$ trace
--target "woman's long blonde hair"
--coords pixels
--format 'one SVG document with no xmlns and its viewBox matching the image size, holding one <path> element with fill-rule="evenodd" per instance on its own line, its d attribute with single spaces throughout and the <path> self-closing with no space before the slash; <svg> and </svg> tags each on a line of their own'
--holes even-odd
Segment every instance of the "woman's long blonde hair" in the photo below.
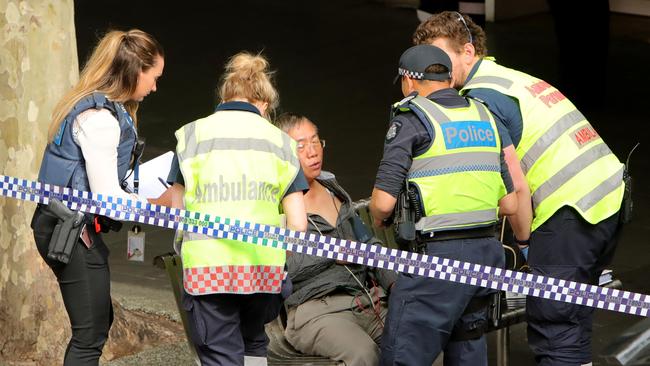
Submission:
<svg viewBox="0 0 650 366">
<path fill-rule="evenodd" d="M 233 56 L 226 65 L 219 89 L 219 97 L 222 102 L 243 98 L 252 103 L 259 102 L 264 102 L 268 103 L 267 112 L 267 117 L 277 108 L 279 101 L 279 95 L 272 82 L 272 78 L 273 72 L 269 71 L 269 64 L 265 57 L 260 54 L 254 55 L 247 52 L 242 52 Z"/>
<path fill-rule="evenodd" d="M 80 100 L 96 91 L 104 93 L 109 100 L 123 103 L 127 111 L 137 124 L 137 118 L 136 114 L 139 103 L 130 99 L 136 89 L 140 72 L 145 71 L 154 66 L 157 56 L 164 57 L 164 52 L 160 44 L 150 35 L 138 29 L 133 29 L 128 31 L 110 31 L 98 43 L 84 67 L 81 73 L 79 82 L 61 99 L 54 109 L 51 122 L 48 131 L 49 140 L 52 141 L 65 117 Z"/>
</svg>

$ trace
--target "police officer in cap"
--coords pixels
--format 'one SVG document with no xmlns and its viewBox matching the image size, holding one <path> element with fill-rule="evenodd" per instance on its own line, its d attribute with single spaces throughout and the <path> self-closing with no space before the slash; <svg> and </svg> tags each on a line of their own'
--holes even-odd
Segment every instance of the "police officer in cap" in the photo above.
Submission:
<svg viewBox="0 0 650 366">
<path fill-rule="evenodd" d="M 498 214 L 514 214 L 517 206 L 510 178 L 501 151 L 501 143 L 493 117 L 485 106 L 477 101 L 460 96 L 451 86 L 452 63 L 446 53 L 435 46 L 419 45 L 404 51 L 399 62 L 399 77 L 405 98 L 394 105 L 394 115 L 386 136 L 383 158 L 380 163 L 370 205 L 370 209 L 377 226 L 383 225 L 392 214 L 400 193 L 407 184 L 416 191 L 415 243 L 411 248 L 425 254 L 496 267 L 504 267 L 504 252 L 494 235 Z M 487 326 L 486 311 L 491 290 L 417 275 L 401 273 L 391 293 L 387 322 L 382 339 L 380 365 L 431 365 L 443 350 L 446 365 L 487 365 L 486 341 L 483 333 Z"/>
</svg>

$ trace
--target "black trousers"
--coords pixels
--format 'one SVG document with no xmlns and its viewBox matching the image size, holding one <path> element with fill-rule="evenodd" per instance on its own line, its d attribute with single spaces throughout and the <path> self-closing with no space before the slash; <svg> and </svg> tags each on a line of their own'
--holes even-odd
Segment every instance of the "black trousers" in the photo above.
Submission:
<svg viewBox="0 0 650 366">
<path fill-rule="evenodd" d="M 67 347 L 63 364 L 67 366 L 88 365 L 98 365 L 103 347 L 108 337 L 109 330 L 113 319 L 113 312 L 110 294 L 110 276 L 108 264 L 109 251 L 99 234 L 90 233 L 94 244 L 88 249 L 80 240 L 75 247 L 69 263 L 65 264 L 47 258 L 48 245 L 57 220 L 44 214 L 37 208 L 32 221 L 32 227 L 37 248 L 40 254 L 53 271 L 57 278 L 65 306 L 71 323 L 72 335 Z"/>
<path fill-rule="evenodd" d="M 618 213 L 594 225 L 584 220 L 573 208 L 565 206 L 556 212 L 552 217 L 533 232 L 531 236 L 528 262 L 534 274 L 592 284 L 596 284 L 601 272 L 612 260 L 617 243 L 618 225 Z M 592 321 L 594 308 L 529 296 L 527 300 L 528 334 L 528 341 L 538 365 L 548 366 L 567 365 L 579 365 L 591 362 L 591 345 Z"/>
<path fill-rule="evenodd" d="M 486 320 L 486 311 L 464 314 L 465 309 L 472 298 L 486 296 L 495 291 L 490 289 L 401 272 L 389 298 L 388 313 L 381 341 L 381 353 L 380 366 L 430 366 L 440 353 L 444 351 L 444 365 L 488 366 L 486 335 L 473 340 L 454 341 L 450 340 L 452 332 L 465 328 L 467 324 Z M 504 252 L 500 243 L 494 237 L 484 238 L 458 239 L 431 242 L 427 243 L 427 255 L 502 268 L 505 263 Z"/>
<path fill-rule="evenodd" d="M 183 291 L 183 306 L 187 312 L 191 338 L 202 365 L 217 366 L 222 366 L 244 365 L 244 356 L 266 357 L 269 340 L 265 332 L 265 324 L 276 318 L 282 305 L 282 298 L 280 294 L 273 294 L 259 293 L 246 295 L 230 294 L 217 294 L 197 296 L 188 295 Z"/>
</svg>

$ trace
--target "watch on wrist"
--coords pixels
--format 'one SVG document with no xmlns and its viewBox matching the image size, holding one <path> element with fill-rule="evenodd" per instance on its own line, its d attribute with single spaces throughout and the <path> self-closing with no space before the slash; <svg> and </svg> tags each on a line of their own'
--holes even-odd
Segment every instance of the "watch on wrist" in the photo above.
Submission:
<svg viewBox="0 0 650 366">
<path fill-rule="evenodd" d="M 530 243 L 530 239 L 522 240 L 517 239 L 516 236 L 513 236 L 514 240 L 514 242 L 520 246 L 528 246 Z"/>
</svg>

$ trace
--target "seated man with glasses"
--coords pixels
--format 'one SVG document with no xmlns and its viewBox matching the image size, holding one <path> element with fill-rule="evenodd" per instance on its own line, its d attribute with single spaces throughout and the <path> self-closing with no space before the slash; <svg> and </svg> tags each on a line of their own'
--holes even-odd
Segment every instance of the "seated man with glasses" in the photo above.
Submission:
<svg viewBox="0 0 650 366">
<path fill-rule="evenodd" d="M 379 343 L 387 310 L 386 293 L 397 277 L 395 272 L 371 268 L 361 265 L 295 253 L 287 258 L 288 271 L 293 284 L 293 293 L 284 301 L 288 309 L 285 337 L 297 350 L 306 354 L 326 356 L 344 362 L 347 366 L 376 365 L 379 360 Z M 309 190 L 304 196 L 306 210 L 308 214 L 308 231 L 324 235 L 378 244 L 356 214 L 350 196 L 337 182 L 333 174 L 322 170 L 324 141 L 319 138 L 317 126 L 304 116 L 284 112 L 274 124 L 298 142 L 297 151 L 303 171 L 309 185 Z"/>
</svg>

